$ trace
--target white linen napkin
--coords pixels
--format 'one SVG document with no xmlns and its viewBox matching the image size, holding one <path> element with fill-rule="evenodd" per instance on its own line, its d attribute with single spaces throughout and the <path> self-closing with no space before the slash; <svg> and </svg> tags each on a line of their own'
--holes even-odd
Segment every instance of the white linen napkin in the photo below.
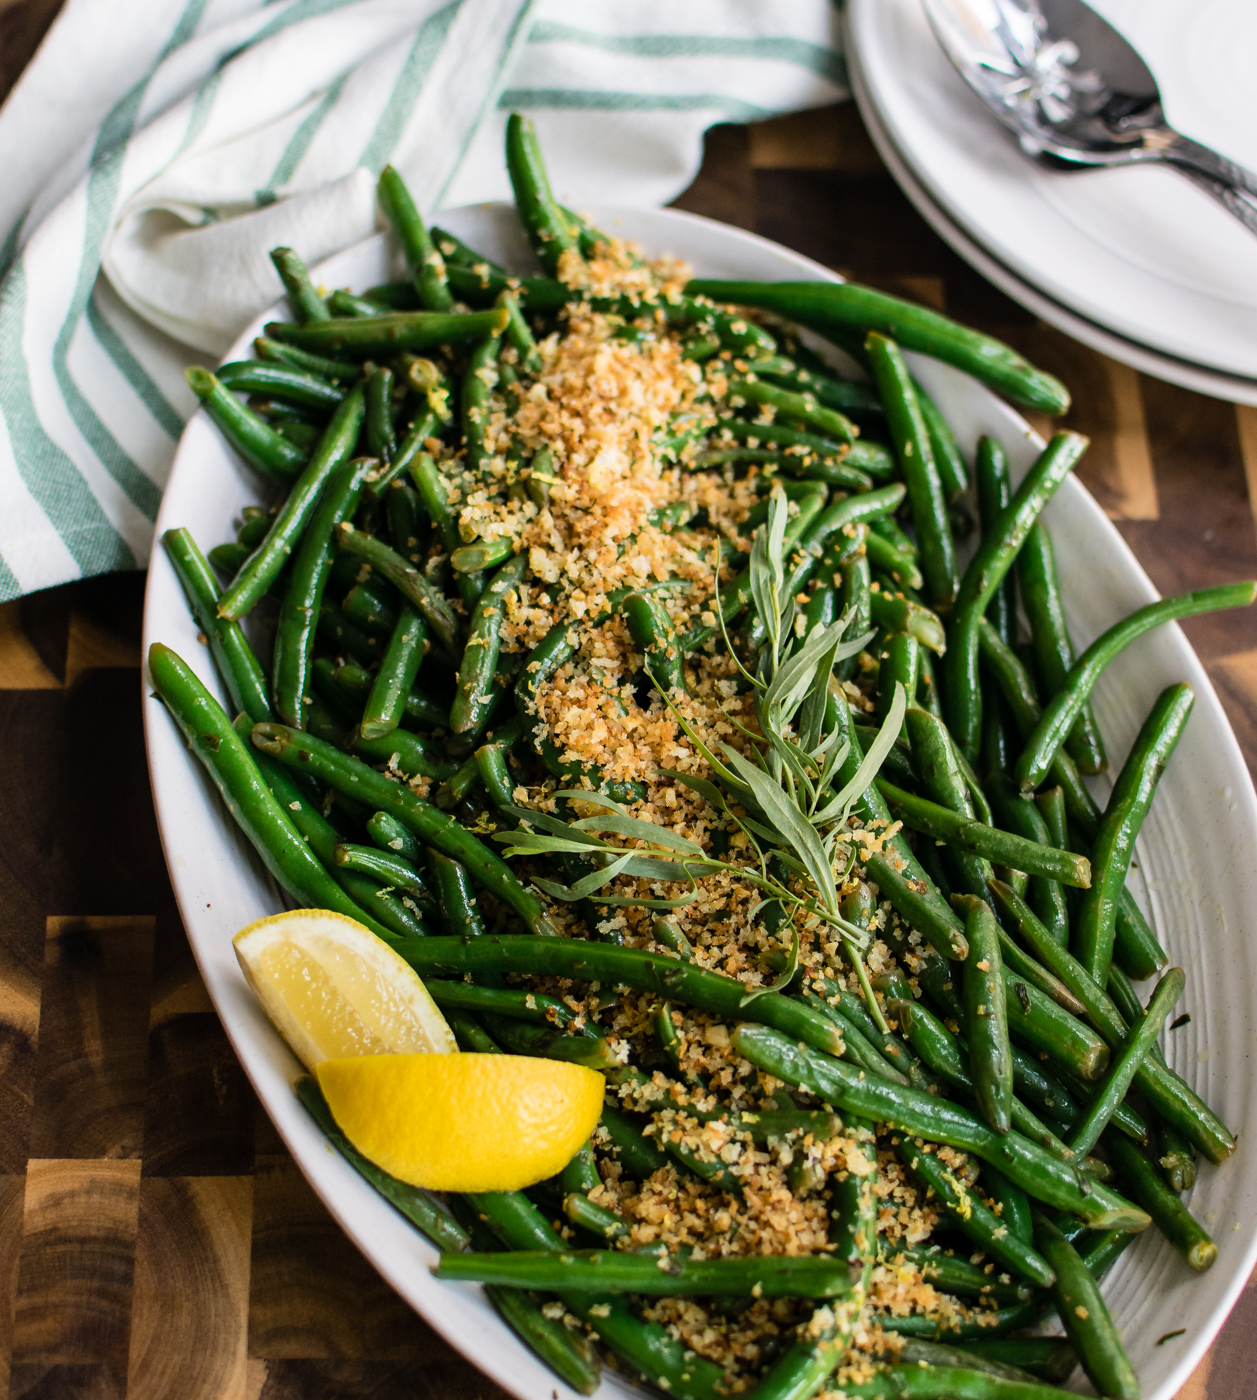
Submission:
<svg viewBox="0 0 1257 1400">
<path fill-rule="evenodd" d="M 510 196 L 501 147 L 506 114 L 520 109 L 536 122 L 555 186 L 570 203 L 666 204 L 697 171 L 705 127 L 831 103 L 847 95 L 837 6 L 829 0 L 645 0 L 615 4 L 607 0 L 146 0 L 142 24 L 111 0 L 70 0 L 0 114 L 0 429 L 0 602 L 75 578 L 146 565 L 157 508 L 182 426 L 196 404 L 182 377 L 188 363 L 215 361 L 251 318 L 281 295 L 268 250 L 287 244 L 313 265 L 376 229 L 375 178 L 387 162 L 399 167 L 426 216 L 444 207 Z"/>
</svg>

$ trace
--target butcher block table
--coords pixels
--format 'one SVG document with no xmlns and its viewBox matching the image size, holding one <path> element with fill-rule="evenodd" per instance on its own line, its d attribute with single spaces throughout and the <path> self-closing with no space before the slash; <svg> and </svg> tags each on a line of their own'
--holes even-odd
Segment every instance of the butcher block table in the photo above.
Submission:
<svg viewBox="0 0 1257 1400">
<path fill-rule="evenodd" d="M 0 607 L 0 1400 L 495 1400 L 502 1393 L 438 1338 L 372 1271 L 315 1198 L 256 1101 L 205 993 L 179 921 L 158 841 L 140 728 L 141 574 L 71 584 Z M 1093 439 L 1080 473 L 1164 595 L 1257 574 L 1257 413 L 1161 383 L 1070 342 L 995 291 L 936 238 L 898 191 L 849 105 L 752 126 L 713 129 L 700 175 L 677 205 L 763 234 L 855 278 L 919 300 L 1002 337 L 1069 383 L 1077 405 L 1065 423 Z M 1218 689 L 1251 769 L 1257 758 L 1257 611 L 1189 620 L 1186 629 Z M 1179 1400 L 1250 1400 L 1257 1392 L 1257 1295 L 1251 1284 Z M 56 4 L 0 5 L 0 80 L 11 84 Z"/>
</svg>

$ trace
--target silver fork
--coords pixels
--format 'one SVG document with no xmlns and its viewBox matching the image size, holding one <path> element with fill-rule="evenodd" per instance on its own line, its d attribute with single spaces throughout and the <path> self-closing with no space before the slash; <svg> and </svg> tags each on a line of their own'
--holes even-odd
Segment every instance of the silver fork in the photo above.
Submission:
<svg viewBox="0 0 1257 1400">
<path fill-rule="evenodd" d="M 1015 135 L 1026 154 L 1057 170 L 1167 162 L 1212 196 L 1251 231 L 1257 234 L 1257 174 L 1173 129 L 1166 120 L 1157 83 L 1141 56 L 1113 26 L 1081 0 L 922 0 L 933 30 L 959 73 L 996 116 Z"/>
</svg>

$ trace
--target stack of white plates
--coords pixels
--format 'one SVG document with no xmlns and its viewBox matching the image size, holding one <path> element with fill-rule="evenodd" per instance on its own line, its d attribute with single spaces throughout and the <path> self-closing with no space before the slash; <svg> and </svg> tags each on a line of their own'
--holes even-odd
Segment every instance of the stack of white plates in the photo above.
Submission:
<svg viewBox="0 0 1257 1400">
<path fill-rule="evenodd" d="M 1228 400 L 1257 405 L 1257 238 L 1189 181 L 1165 165 L 1057 172 L 1033 163 L 956 72 L 935 38 L 920 0 L 848 0 L 848 51 L 856 100 L 883 158 L 915 206 L 945 240 L 997 286 L 1043 319 L 1105 354 L 1163 379 Z M 1249 167 L 1257 170 L 1257 105 L 1252 99 L 1257 53 L 1257 4 L 1246 0 L 1091 0 L 1136 48 L 1157 78 L 1168 118 L 1178 129 Z"/>
</svg>

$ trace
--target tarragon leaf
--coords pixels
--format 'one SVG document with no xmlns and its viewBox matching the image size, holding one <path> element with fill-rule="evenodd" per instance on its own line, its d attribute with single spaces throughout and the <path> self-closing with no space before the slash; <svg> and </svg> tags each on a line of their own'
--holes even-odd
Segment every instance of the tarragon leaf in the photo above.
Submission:
<svg viewBox="0 0 1257 1400">
<path fill-rule="evenodd" d="M 614 832 L 621 836 L 645 840 L 653 845 L 664 847 L 700 857 L 704 855 L 703 849 L 693 841 L 656 824 L 633 818 L 612 815 L 586 818 L 572 824 L 577 829 L 587 831 L 601 830 Z"/>
<path fill-rule="evenodd" d="M 800 746 L 814 758 L 823 733 L 825 713 L 829 694 L 829 687 L 839 643 L 836 639 L 821 655 L 817 661 L 799 713 L 798 728 Z"/>
<path fill-rule="evenodd" d="M 906 710 L 906 694 L 901 683 L 897 681 L 889 710 L 876 738 L 870 746 L 851 781 L 838 794 L 836 801 L 843 809 L 845 818 L 873 781 L 901 732 L 904 714 Z"/>
<path fill-rule="evenodd" d="M 605 844 L 593 847 L 586 841 L 578 841 L 540 833 L 517 830 L 506 832 L 492 832 L 492 838 L 508 846 L 504 854 L 510 856 L 543 853 L 567 853 L 587 856 L 605 848 Z"/>
<path fill-rule="evenodd" d="M 630 816 L 628 809 L 605 794 L 597 791 L 573 790 L 559 790 L 553 795 L 557 798 L 564 798 L 582 801 L 591 805 L 605 807 L 622 816 Z"/>
<path fill-rule="evenodd" d="M 606 844 L 596 837 L 576 835 L 574 825 L 556 818 L 548 814 L 514 806 L 506 806 L 502 810 L 509 815 L 549 832 L 574 840 L 583 841 L 587 846 L 600 847 Z"/>
<path fill-rule="evenodd" d="M 809 633 L 802 647 L 782 665 L 775 675 L 764 697 L 765 705 L 778 708 L 786 723 L 791 719 L 811 686 L 818 661 L 829 648 L 840 642 L 844 626 L 843 622 L 835 622 L 824 628 L 818 628 Z"/>
<path fill-rule="evenodd" d="M 826 907 L 831 910 L 836 906 L 837 895 L 832 872 L 815 829 L 766 774 L 726 745 L 722 745 L 731 764 L 752 792 L 762 811 L 777 829 L 781 843 L 796 853 L 803 862 Z"/>
<path fill-rule="evenodd" d="M 799 928 L 793 925 L 791 950 L 785 966 L 780 974 L 771 984 L 751 989 L 740 999 L 739 1007 L 744 1008 L 759 997 L 767 993 L 783 992 L 790 984 L 797 972 L 800 947 Z"/>
<path fill-rule="evenodd" d="M 722 812 L 727 810 L 727 804 L 724 794 L 710 781 L 677 771 L 661 768 L 657 770 L 660 775 L 670 778 L 698 794 L 717 810 Z"/>
</svg>

